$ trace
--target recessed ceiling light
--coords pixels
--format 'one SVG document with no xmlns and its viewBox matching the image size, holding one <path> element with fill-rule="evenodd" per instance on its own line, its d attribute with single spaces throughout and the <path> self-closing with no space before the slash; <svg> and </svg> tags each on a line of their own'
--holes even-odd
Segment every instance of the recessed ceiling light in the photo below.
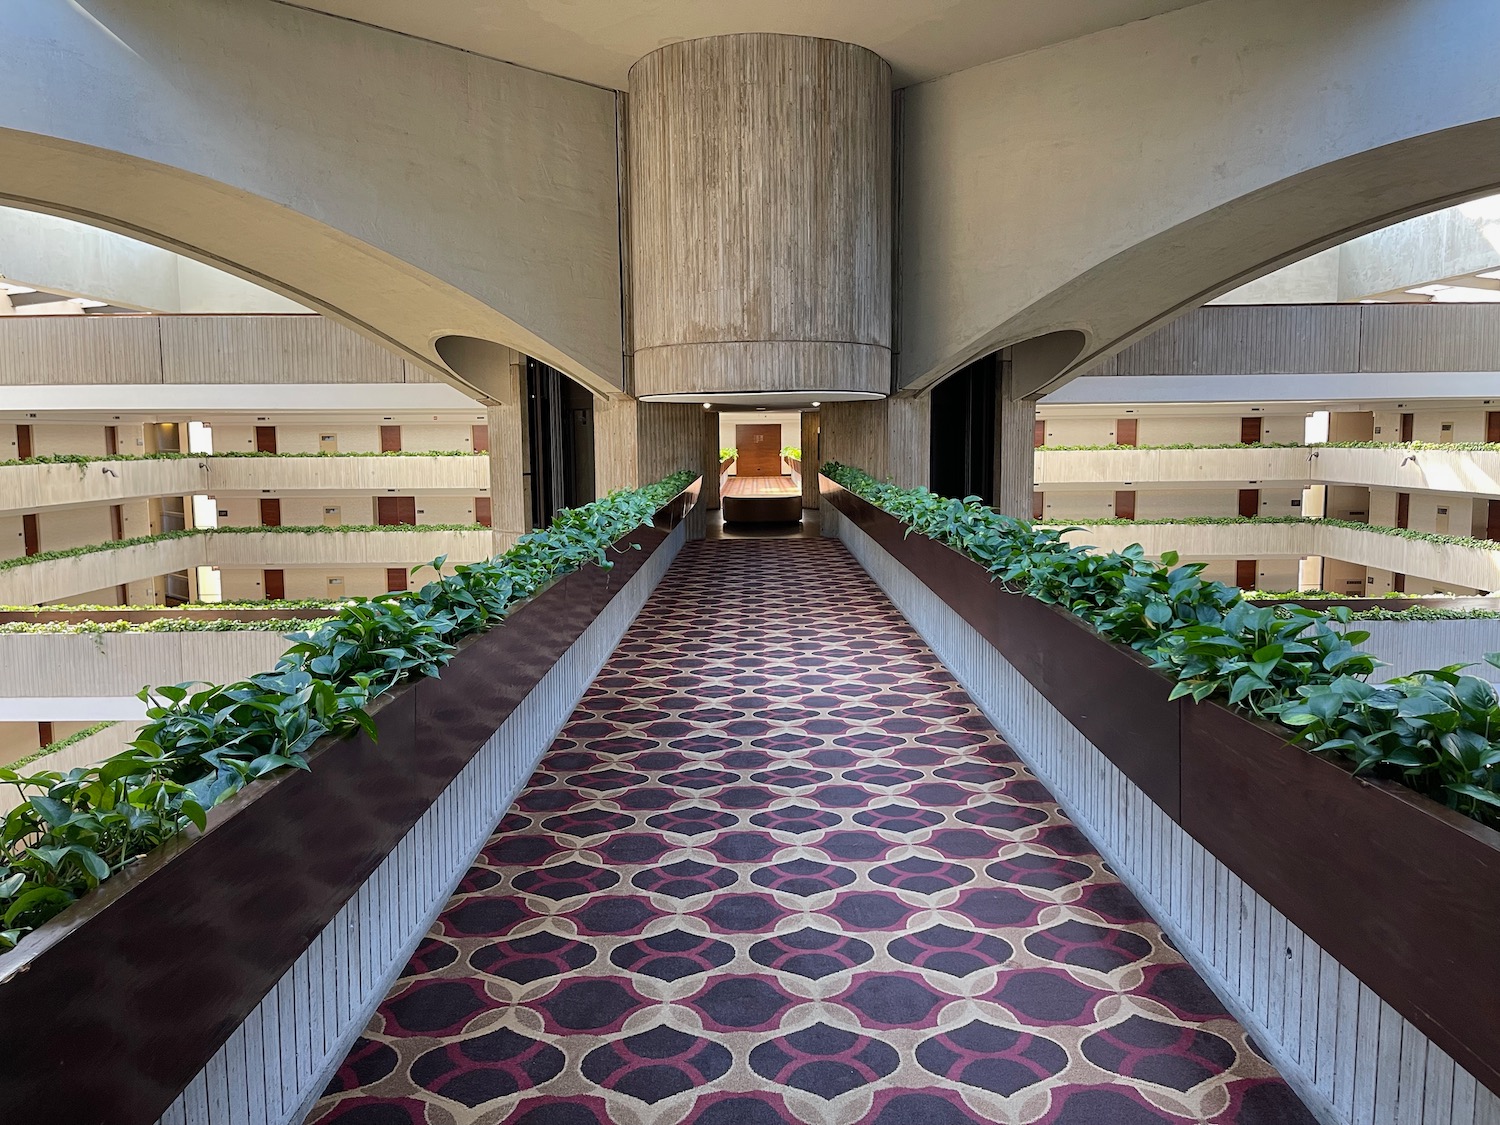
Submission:
<svg viewBox="0 0 1500 1125">
<path fill-rule="evenodd" d="M 815 401 L 811 403 L 811 407 L 820 407 L 821 404 L 820 401 Z"/>
<path fill-rule="evenodd" d="M 711 409 L 711 403 L 706 402 L 702 404 L 704 409 Z"/>
</svg>

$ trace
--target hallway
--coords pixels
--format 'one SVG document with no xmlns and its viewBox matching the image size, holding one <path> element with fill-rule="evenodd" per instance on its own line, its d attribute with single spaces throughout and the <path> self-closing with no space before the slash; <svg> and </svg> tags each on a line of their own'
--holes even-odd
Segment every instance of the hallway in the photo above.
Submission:
<svg viewBox="0 0 1500 1125">
<path fill-rule="evenodd" d="M 836 540 L 747 539 L 689 543 L 594 683 L 312 1113 L 318 1125 L 963 1125 L 970 1122 L 1123 1125 L 1181 1122 L 1300 1125 L 1313 1119 L 911 628 Z"/>
</svg>

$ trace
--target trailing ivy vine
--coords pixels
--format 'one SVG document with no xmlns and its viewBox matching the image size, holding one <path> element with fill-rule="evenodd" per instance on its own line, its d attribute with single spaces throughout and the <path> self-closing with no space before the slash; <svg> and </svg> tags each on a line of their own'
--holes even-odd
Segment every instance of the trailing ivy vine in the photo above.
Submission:
<svg viewBox="0 0 1500 1125">
<path fill-rule="evenodd" d="M 184 529 L 143 536 L 137 536 L 22 556 L 0 559 L 0 570 L 138 546 L 181 539 L 220 535 L 245 534 L 341 534 L 379 532 L 411 533 L 453 531 L 489 531 L 481 524 L 432 524 L 363 525 L 346 524 L 333 526 L 323 525 L 235 526 Z"/>
<path fill-rule="evenodd" d="M 1422 531 L 1408 528 L 1399 528 L 1329 517 L 1270 516 L 1188 516 L 1138 519 L 1127 519 L 1116 517 L 1081 518 L 1068 520 L 1070 528 L 1121 526 L 1278 526 L 1286 525 L 1341 528 L 1435 544 L 1490 551 L 1500 551 L 1500 541 Z"/>
<path fill-rule="evenodd" d="M 191 826 L 205 827 L 207 810 L 254 779 L 284 768 L 308 769 L 307 753 L 319 739 L 375 729 L 366 709 L 373 700 L 407 678 L 438 675 L 461 639 L 497 624 L 514 605 L 557 576 L 590 564 L 609 568 L 612 546 L 691 482 L 692 473 L 682 472 L 643 489 L 616 493 L 578 509 L 561 511 L 551 526 L 525 535 L 504 555 L 445 571 L 442 557 L 430 564 L 438 576 L 418 590 L 353 600 L 313 630 L 291 634 L 292 645 L 273 670 L 229 685 L 182 684 L 143 691 L 148 720 L 127 750 L 92 767 L 30 773 L 0 768 L 0 783 L 18 788 L 24 799 L 0 821 L 0 949 L 8 948 L 100 883 Z"/>
<path fill-rule="evenodd" d="M 1236 588 L 1200 578 L 1205 563 L 1181 564 L 1171 552 L 1155 563 L 1138 544 L 1101 554 L 1063 540 L 1067 527 L 1045 527 L 995 512 L 973 497 L 959 500 L 880 482 L 859 470 L 829 462 L 823 474 L 904 522 L 909 530 L 954 547 L 987 569 L 1007 589 L 1068 610 L 1111 640 L 1132 646 L 1174 681 L 1170 698 L 1214 699 L 1292 728 L 1291 738 L 1309 750 L 1349 759 L 1358 772 L 1401 782 L 1481 822 L 1500 828 L 1500 706 L 1493 686 L 1457 665 L 1418 672 L 1375 686 L 1366 681 L 1379 662 L 1358 647 L 1370 634 L 1347 628 L 1353 616 L 1346 605 L 1323 611 L 1297 606 L 1255 606 Z M 1488 661 L 1500 667 L 1500 654 L 1491 654 Z"/>
</svg>

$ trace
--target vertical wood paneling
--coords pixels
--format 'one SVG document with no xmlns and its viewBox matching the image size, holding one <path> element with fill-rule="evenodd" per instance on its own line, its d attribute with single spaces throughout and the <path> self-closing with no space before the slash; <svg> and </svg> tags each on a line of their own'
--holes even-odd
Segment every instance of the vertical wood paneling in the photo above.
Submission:
<svg viewBox="0 0 1500 1125">
<path fill-rule="evenodd" d="M 1481 1086 L 1416 1029 L 1163 815 L 968 624 L 848 520 L 837 520 L 838 533 L 854 555 L 903 612 L 1107 860 L 1321 1120 L 1340 1125 L 1500 1125 L 1500 1098 Z"/>
<path fill-rule="evenodd" d="M 400 357 L 336 322 L 321 316 L 256 316 L 176 316 L 159 318 L 161 336 L 162 382 L 173 384 L 266 383 L 401 383 L 407 376 Z"/>
<path fill-rule="evenodd" d="M 516 536 L 530 530 L 530 499 L 527 486 L 525 455 L 525 432 L 527 421 L 524 397 L 524 356 L 512 350 L 509 372 L 489 389 L 496 401 L 488 410 L 489 449 L 488 458 L 492 527 L 498 536 Z M 497 543 L 497 554 L 507 544 Z"/>
<path fill-rule="evenodd" d="M 888 467 L 894 483 L 902 487 L 928 486 L 930 481 L 931 417 L 931 397 L 923 396 L 893 397 L 887 400 Z"/>
<path fill-rule="evenodd" d="M 997 362 L 998 387 L 996 397 L 995 474 L 995 505 L 1002 513 L 1020 518 L 1031 518 L 1033 510 L 1034 472 L 1034 431 L 1036 404 L 1034 398 L 1016 397 L 1012 363 L 1007 352 Z"/>
<path fill-rule="evenodd" d="M 890 471 L 887 419 L 888 403 L 883 400 L 866 402 L 824 402 L 820 408 L 821 430 L 821 453 L 824 461 L 834 461 L 861 468 L 878 479 L 885 479 Z"/>
<path fill-rule="evenodd" d="M 0 320 L 0 383 L 11 385 L 152 384 L 162 382 L 158 318 L 119 316 L 8 316 Z"/>
<path fill-rule="evenodd" d="M 499 820 L 685 541 L 688 527 L 681 524 L 531 692 L 252 1014 L 162 1117 L 158 1125 L 294 1125 L 301 1122 Z"/>
<path fill-rule="evenodd" d="M 836 387 L 884 392 L 889 388 L 891 315 L 892 176 L 891 74 L 886 62 L 853 43 L 785 35 L 741 33 L 666 45 L 634 64 L 629 77 L 629 233 L 635 394 Z"/>
<path fill-rule="evenodd" d="M 821 452 L 821 414 L 817 411 L 804 411 L 800 417 L 800 446 L 803 454 L 802 473 L 803 505 L 805 509 L 818 508 L 820 500 L 818 477 L 820 466 L 825 458 Z"/>
</svg>

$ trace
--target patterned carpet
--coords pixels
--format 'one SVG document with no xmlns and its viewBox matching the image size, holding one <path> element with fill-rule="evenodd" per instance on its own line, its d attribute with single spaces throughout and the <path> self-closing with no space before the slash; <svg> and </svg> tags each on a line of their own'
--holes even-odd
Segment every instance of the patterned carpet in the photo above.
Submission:
<svg viewBox="0 0 1500 1125">
<path fill-rule="evenodd" d="M 752 540 L 689 544 L 604 669 L 308 1119 L 321 1125 L 967 1125 L 1155 1125 L 1162 1122 L 1311 1125 L 1310 1115 L 891 604 L 838 543 L 830 540 Z"/>
</svg>

